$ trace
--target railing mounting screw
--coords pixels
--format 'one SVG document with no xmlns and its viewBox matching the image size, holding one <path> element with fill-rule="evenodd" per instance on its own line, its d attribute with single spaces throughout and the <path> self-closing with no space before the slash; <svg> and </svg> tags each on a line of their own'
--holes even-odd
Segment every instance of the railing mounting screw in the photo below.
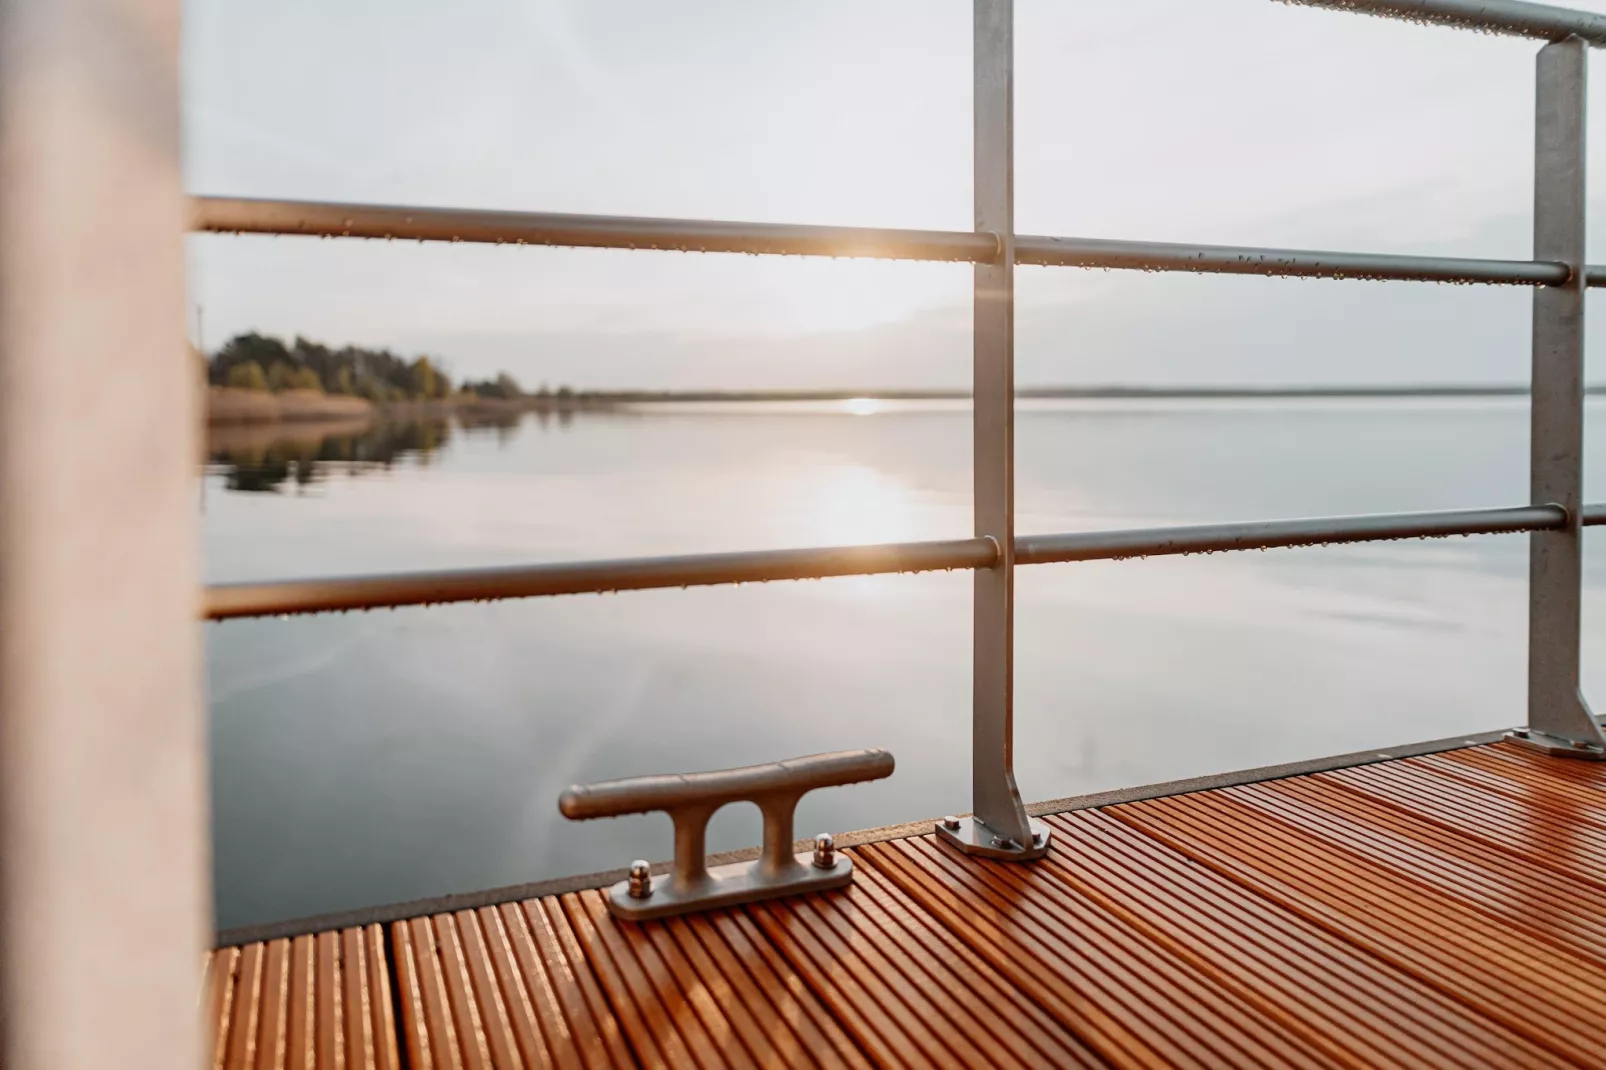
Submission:
<svg viewBox="0 0 1606 1070">
<path fill-rule="evenodd" d="M 942 825 L 951 830 L 957 830 L 960 826 L 960 822 L 958 818 L 950 815 L 946 816 L 942 819 Z"/>
<path fill-rule="evenodd" d="M 652 877 L 649 864 L 644 860 L 634 860 L 629 868 L 628 883 L 628 893 L 631 898 L 640 899 L 648 898 L 652 892 Z"/>
<path fill-rule="evenodd" d="M 822 869 L 832 869 L 836 864 L 834 840 L 830 833 L 820 833 L 814 839 L 813 866 Z"/>
</svg>

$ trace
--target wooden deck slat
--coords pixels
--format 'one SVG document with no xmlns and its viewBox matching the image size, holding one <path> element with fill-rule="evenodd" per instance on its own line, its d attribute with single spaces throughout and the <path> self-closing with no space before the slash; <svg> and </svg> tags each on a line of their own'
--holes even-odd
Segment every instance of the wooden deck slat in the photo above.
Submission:
<svg viewBox="0 0 1606 1070">
<path fill-rule="evenodd" d="M 1424 886 L 1450 894 L 1507 925 L 1523 929 L 1597 959 L 1606 956 L 1606 916 L 1596 909 L 1597 889 L 1564 874 L 1481 848 L 1369 798 L 1315 784 L 1271 784 L 1235 789 L 1229 793 L 1235 799 L 1339 843 L 1369 859 L 1407 874 Z"/>
<path fill-rule="evenodd" d="M 267 943 L 261 994 L 262 1006 L 260 1015 L 254 1070 L 284 1070 L 287 1064 L 288 1052 L 287 1044 L 290 991 L 290 958 L 291 940 L 279 939 Z"/>
<path fill-rule="evenodd" d="M 842 918 L 849 892 L 841 892 L 763 904 L 752 909 L 764 912 L 777 926 L 787 928 L 812 954 L 816 967 L 829 971 L 834 968 L 846 971 L 888 1018 L 894 1019 L 912 1046 L 929 1065 L 977 1065 L 983 1054 L 962 1029 L 934 1030 L 929 1025 L 944 1018 L 944 1007 L 889 961 L 898 951 L 856 938 Z"/>
<path fill-rule="evenodd" d="M 1378 957 L 1416 975 L 1535 1042 L 1590 1065 L 1599 1059 L 1599 1037 L 1585 1013 L 1590 988 L 1606 996 L 1605 977 L 1575 981 L 1553 947 L 1483 923 L 1453 900 L 1433 894 L 1335 845 L 1301 833 L 1240 805 L 1236 811 L 1222 808 L 1231 802 L 1201 796 L 1134 803 L 1119 809 L 1117 815 L 1204 863 L 1212 865 L 1289 910 L 1325 926 Z M 1546 991 L 1546 1001 L 1535 1001 L 1535 991 Z"/>
<path fill-rule="evenodd" d="M 1081 883 L 1091 895 L 1107 897 L 1106 908 L 1129 915 L 1183 953 L 1196 956 L 1242 992 L 1247 1003 L 1266 1005 L 1268 1015 L 1286 1014 L 1300 1021 L 1296 1028 L 1316 1046 L 1332 1046 L 1362 1065 L 1564 1065 L 1562 1060 L 1468 1012 L 1465 1007 L 1415 978 L 1388 966 L 1323 929 L 1285 913 L 1241 886 L 1175 853 L 1105 814 L 1088 811 L 1050 819 L 1067 851 L 1052 860 L 1061 878 Z"/>
<path fill-rule="evenodd" d="M 264 965 L 264 944 L 254 943 L 242 948 L 235 976 L 235 994 L 232 1000 L 232 1016 L 227 1031 L 228 1042 L 225 1064 L 230 1070 L 250 1070 L 256 1058 Z"/>
<path fill-rule="evenodd" d="M 1598 788 L 1557 777 L 1550 777 L 1499 758 L 1474 753 L 1466 756 L 1452 753 L 1411 760 L 1411 764 L 1466 781 L 1482 788 L 1504 794 L 1512 798 L 1548 808 L 1561 817 L 1587 822 L 1598 828 L 1606 828 L 1606 788 Z"/>
<path fill-rule="evenodd" d="M 937 915 L 977 952 L 1052 1013 L 1075 1029 L 1101 1057 L 1119 1066 L 1224 1066 L 1231 1058 L 1202 1041 L 1196 1032 L 1162 1014 L 1158 999 L 1142 975 L 1147 963 L 1138 972 L 1071 933 L 1068 938 L 1025 909 L 1025 896 L 997 897 L 963 877 L 972 863 L 946 857 L 946 850 L 924 840 L 872 845 L 862 851 L 907 894 Z"/>
<path fill-rule="evenodd" d="M 875 926 L 880 939 L 906 950 L 913 964 L 938 987 L 951 1005 L 975 1009 L 977 1028 L 991 1037 L 990 1043 L 1010 1052 L 1026 1065 L 1039 1065 L 1045 1060 L 1056 1066 L 1100 1066 L 1104 1064 L 1071 1031 L 999 978 L 975 952 L 930 919 L 871 867 L 866 867 L 856 878 L 854 899 Z"/>
<path fill-rule="evenodd" d="M 228 1029 L 235 985 L 235 974 L 241 954 L 240 948 L 224 948 L 218 950 L 208 959 L 205 976 L 206 1008 L 204 1021 L 206 1026 L 208 1065 L 215 1068 L 222 1068 L 227 1053 Z"/>
<path fill-rule="evenodd" d="M 711 929 L 754 979 L 767 998 L 778 1019 L 787 1023 L 812 1057 L 823 1067 L 844 1067 L 856 1070 L 872 1065 L 797 973 L 791 969 L 774 946 L 760 935 L 751 918 L 741 912 L 729 911 L 689 920 L 691 925 Z"/>
<path fill-rule="evenodd" d="M 366 979 L 375 1049 L 375 1065 L 381 1070 L 400 1070 L 400 1049 L 398 1038 L 395 1000 L 391 990 L 390 964 L 386 956 L 384 930 L 379 924 L 370 924 L 363 931 L 366 971 Z"/>
<path fill-rule="evenodd" d="M 315 938 L 315 1020 L 314 1027 L 317 1058 L 316 1064 L 319 1069 L 330 1068 L 342 1070 L 346 1067 L 343 1022 L 344 1005 L 341 995 L 341 973 L 338 952 L 339 933 L 331 931 L 317 934 Z"/>
<path fill-rule="evenodd" d="M 596 890 L 221 949 L 205 956 L 199 1000 L 213 1070 L 528 1070 L 936 1067 L 1423 1067 L 1602 1067 L 1606 1054 L 1606 769 L 1500 744 L 1056 815 L 1054 851 L 1040 864 L 1013 866 L 963 857 L 926 835 L 847 849 L 858 868 L 851 888 L 636 925 L 616 921 Z"/>
<path fill-rule="evenodd" d="M 392 939 L 396 963 L 398 1014 L 404 1029 L 404 1049 L 407 1053 L 408 1065 L 415 1070 L 433 1070 L 434 1058 L 423 1000 L 423 982 L 412 945 L 411 922 L 399 922 L 392 929 Z"/>
<path fill-rule="evenodd" d="M 1506 742 L 1490 746 L 1466 749 L 1475 750 L 1482 755 L 1536 771 L 1547 779 L 1570 782 L 1606 791 L 1606 765 L 1595 762 L 1578 762 L 1558 761 Z"/>
<path fill-rule="evenodd" d="M 1376 865 L 1318 838 L 1290 837 L 1280 822 L 1265 822 L 1262 829 L 1247 835 L 1236 829 L 1244 842 L 1257 844 L 1263 866 L 1299 873 L 1309 888 L 1349 905 L 1349 914 L 1356 918 L 1385 920 L 1420 928 L 1424 935 L 1410 945 L 1473 962 L 1505 975 L 1519 975 L 1534 983 L 1555 987 L 1564 996 L 1574 990 L 1581 999 L 1597 989 L 1599 970 L 1590 963 L 1568 959 L 1543 943 L 1467 909 L 1465 902 L 1428 889 L 1391 867 Z M 1197 808 L 1202 810 L 1229 802 L 1213 800 Z M 1598 975 L 1591 978 L 1580 977 L 1580 970 Z M 1286 857 L 1275 857 L 1292 847 Z"/>
<path fill-rule="evenodd" d="M 1328 778 L 1349 788 L 1395 804 L 1424 820 L 1429 820 L 1498 850 L 1597 883 L 1606 894 L 1606 831 L 1553 815 L 1545 810 L 1451 778 L 1408 767 L 1397 770 L 1358 769 L 1318 775 L 1317 779 Z"/>
<path fill-rule="evenodd" d="M 469 1017 L 484 1040 L 491 1066 L 524 1068 L 527 1058 L 519 1043 L 514 1019 L 511 1015 L 501 986 L 494 976 L 494 969 L 476 913 L 465 910 L 451 916 L 459 953 L 469 985 L 465 997 L 468 1004 Z"/>
<path fill-rule="evenodd" d="M 705 1068 L 728 1066 L 748 1070 L 755 1065 L 752 1054 L 744 1048 L 728 1018 L 664 934 L 662 923 L 645 923 L 640 925 L 619 926 L 625 944 L 637 957 L 647 975 L 672 1007 L 679 1026 L 699 1064 Z M 594 922 L 600 926 L 614 927 L 597 897 L 591 901 Z"/>
<path fill-rule="evenodd" d="M 916 848 L 969 881 L 970 894 L 1031 922 L 1046 939 L 1049 967 L 1072 963 L 1091 971 L 1096 985 L 1106 992 L 1119 991 L 1136 1013 L 1170 1034 L 1172 1044 L 1182 1042 L 1195 1057 L 1214 1064 L 1251 1062 L 1261 1065 L 1311 1066 L 1333 1064 L 1264 1028 L 1263 1023 L 1240 1016 L 1238 1007 L 1213 981 L 1149 942 L 1038 872 L 1023 872 L 1012 866 L 992 864 L 969 870 L 930 840 L 920 842 Z"/>
<path fill-rule="evenodd" d="M 208 962 L 206 1009 L 210 1045 L 208 1066 L 227 1070 L 398 1070 L 397 1035 L 382 936 L 377 925 L 251 944 L 217 951 Z"/>
<path fill-rule="evenodd" d="M 479 1000 L 470 995 L 468 971 L 460 932 L 453 915 L 438 915 L 432 918 L 447 1002 L 457 1040 L 457 1055 L 468 1070 L 490 1070 L 493 1065 L 491 1047 L 484 1019 L 486 1014 L 499 1012 L 501 1007 L 487 1007 L 482 1014 Z"/>
<path fill-rule="evenodd" d="M 297 936 L 292 942 L 290 955 L 289 1010 L 287 1041 L 287 1066 L 297 1070 L 311 1070 L 316 1067 L 315 1028 L 316 1013 L 315 1006 L 316 987 L 313 981 L 314 969 L 315 940 L 312 935 Z"/>
<path fill-rule="evenodd" d="M 1113 1012 L 1110 1002 L 1082 995 L 1062 978 L 1040 970 L 1035 949 L 1028 944 L 1021 946 L 1002 940 L 1000 927 L 993 918 L 975 915 L 968 908 L 964 899 L 931 886 L 914 861 L 884 845 L 873 845 L 858 850 L 941 925 L 973 947 L 979 942 L 994 944 L 998 954 L 986 956 L 987 964 L 1011 985 L 1040 1006 L 1056 1006 L 1059 1016 L 1098 1054 L 1116 1066 L 1166 1066 L 1132 1029 L 1140 1024 Z"/>
<path fill-rule="evenodd" d="M 696 966 L 700 976 L 716 987 L 722 983 L 728 987 L 714 994 L 739 1001 L 745 1028 L 758 1031 L 762 1038 L 746 1041 L 750 1052 L 762 1049 L 761 1066 L 806 1066 L 811 1060 L 810 1051 L 819 1051 L 821 1059 L 815 1060 L 834 1067 L 843 1065 L 841 1058 L 828 1046 L 811 1021 L 804 1016 L 795 1001 L 785 1000 L 778 1006 L 772 999 L 777 993 L 759 979 L 730 948 L 708 918 L 698 916 L 671 922 L 666 927 Z"/>
<path fill-rule="evenodd" d="M 887 997 L 862 987 L 856 974 L 835 963 L 825 949 L 819 947 L 813 933 L 789 914 L 777 915 L 761 904 L 751 909 L 750 916 L 765 939 L 777 948 L 789 966 L 819 998 L 864 1052 L 879 1066 L 902 1067 L 924 1065 L 927 1060 L 907 1030 L 907 1022 L 887 1012 L 882 1001 Z"/>
<path fill-rule="evenodd" d="M 544 1070 L 560 1065 L 569 1068 L 579 1068 L 579 1055 L 571 1045 L 560 1046 L 556 1055 L 546 1041 L 541 1024 L 542 1015 L 537 1011 L 527 983 L 517 967 L 511 939 L 503 916 L 496 908 L 486 907 L 474 913 L 471 923 L 476 932 L 471 959 L 475 974 L 476 991 L 493 991 L 503 1011 L 497 1026 L 506 1038 L 499 1043 L 506 1048 L 510 1040 L 519 1057 L 507 1057 L 508 1064 Z M 470 922 L 462 911 L 459 915 L 461 929 L 470 929 Z M 541 993 L 543 1000 L 551 989 L 548 984 Z M 556 1011 L 555 1004 L 548 1004 L 548 1015 Z"/>
<path fill-rule="evenodd" d="M 1427 889 L 1387 866 L 1375 865 L 1338 845 L 1304 833 L 1225 798 L 1187 799 L 1182 807 L 1163 807 L 1177 826 L 1189 829 L 1199 842 L 1242 852 L 1238 857 L 1289 880 L 1322 901 L 1342 907 L 1344 918 L 1398 925 L 1401 935 L 1420 929 L 1433 937 L 1402 942 L 1404 947 L 1496 967 L 1504 974 L 1516 973 L 1545 986 L 1593 991 L 1594 979 L 1580 986 L 1576 969 L 1593 969 L 1589 964 L 1565 962 L 1550 948 L 1465 909 L 1463 904 Z"/>
<path fill-rule="evenodd" d="M 632 1048 L 645 1065 L 679 1068 L 699 1066 L 682 1032 L 688 1022 L 695 1028 L 694 1041 L 700 1037 L 700 1026 L 673 986 L 659 986 L 649 971 L 655 962 L 644 968 L 623 934 L 607 924 L 598 925 L 598 921 L 607 916 L 598 895 L 564 896 L 564 907 L 588 960 L 597 968 L 598 977 L 612 1007 L 616 1009 Z"/>
<path fill-rule="evenodd" d="M 570 1052 L 589 1070 L 634 1065 L 617 1020 L 609 1009 L 591 969 L 581 952 L 559 903 L 553 900 L 501 907 L 519 959 L 521 972 L 532 991 L 544 992 L 544 1005 L 557 1004 L 562 1014 L 543 1018 L 543 1033 L 560 1066 L 572 1063 Z M 537 957 L 531 958 L 532 944 Z"/>
<path fill-rule="evenodd" d="M 865 943 L 877 942 L 889 949 L 889 957 L 921 987 L 938 1008 L 959 1007 L 973 1009 L 975 1042 L 1000 1065 L 1036 1066 L 1046 1061 L 1058 1066 L 1095 1066 L 1103 1064 L 1076 1039 L 1075 1035 L 1029 1001 L 1011 998 L 989 976 L 983 961 L 969 957 L 962 943 L 945 944 L 917 926 L 908 924 L 909 913 L 895 889 L 872 871 L 861 878 L 862 886 L 843 899 L 843 919 Z"/>
<path fill-rule="evenodd" d="M 1034 917 L 1044 929 L 1058 936 L 1062 955 L 1079 940 L 1088 940 L 1098 955 L 1107 984 L 1120 977 L 1126 990 L 1145 1002 L 1151 1018 L 1169 1021 L 1174 1029 L 1195 1039 L 1218 1062 L 1289 1066 L 1336 1066 L 1332 1058 L 1309 1050 L 1297 1040 L 1270 1029 L 1255 1015 L 1245 1015 L 1236 995 L 1223 989 L 1214 978 L 1163 948 L 1035 867 L 1025 868 L 997 863 L 977 867 L 976 876 L 1015 911 Z M 933 840 L 920 844 L 929 856 L 939 851 Z M 954 860 L 944 850 L 944 862 L 952 867 Z"/>
<path fill-rule="evenodd" d="M 371 992 L 367 968 L 366 937 L 363 928 L 351 928 L 341 932 L 339 945 L 342 967 L 342 1020 L 345 1028 L 344 1044 L 346 1064 L 354 1067 L 379 1066 L 379 1051 L 374 1034 Z"/>
<path fill-rule="evenodd" d="M 785 1028 L 773 1029 L 781 1022 L 771 1017 L 767 1027 L 761 1020 L 767 1009 L 761 1006 L 756 1016 L 752 1004 L 759 1002 L 746 973 L 737 966 L 728 972 L 716 968 L 708 950 L 687 921 L 674 920 L 651 925 L 649 933 L 676 974 L 684 991 L 700 992 L 707 1002 L 721 1014 L 755 1065 L 766 1067 L 796 1065 L 803 1060 L 803 1054 L 796 1041 Z M 727 1041 L 720 1045 L 723 1052 L 734 1052 L 733 1046 Z"/>
</svg>

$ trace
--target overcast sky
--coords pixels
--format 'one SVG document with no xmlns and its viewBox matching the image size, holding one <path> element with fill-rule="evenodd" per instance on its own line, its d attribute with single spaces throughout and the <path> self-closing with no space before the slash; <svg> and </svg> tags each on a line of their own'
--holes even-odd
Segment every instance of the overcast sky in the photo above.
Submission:
<svg viewBox="0 0 1606 1070">
<path fill-rule="evenodd" d="M 186 7 L 186 180 L 193 193 L 510 209 L 970 229 L 970 4 L 964 0 L 342 0 L 188 0 Z M 1015 92 L 1018 232 L 1528 258 L 1530 239 L 1534 43 L 1251 0 L 1017 0 Z M 244 329 L 438 354 L 460 375 L 510 370 L 524 381 L 599 387 L 893 387 L 966 385 L 969 375 L 969 266 L 207 235 L 191 238 L 191 288 L 209 347 Z M 1527 376 L 1530 293 L 1506 288 L 1169 276 L 1030 268 L 1019 271 L 1018 380 L 1023 383 L 1240 383 L 1518 381 Z M 1592 91 L 1592 256 L 1606 259 L 1606 73 L 1597 54 Z M 1606 12 L 1606 0 L 1571 5 Z"/>
</svg>

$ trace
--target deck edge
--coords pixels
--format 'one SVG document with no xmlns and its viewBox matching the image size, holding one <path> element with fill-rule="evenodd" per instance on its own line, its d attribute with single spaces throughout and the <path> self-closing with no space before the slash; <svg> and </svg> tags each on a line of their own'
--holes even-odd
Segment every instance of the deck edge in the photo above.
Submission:
<svg viewBox="0 0 1606 1070">
<path fill-rule="evenodd" d="M 447 895 L 220 930 L 215 935 L 213 946 L 219 948 L 395 921 L 606 887 L 626 878 L 626 869 L 620 869 Z M 1267 781 L 1485 745 L 1502 740 L 1505 729 L 1382 748 L 1043 801 L 1026 806 L 1029 814 L 1038 817 Z M 838 849 L 926 834 L 933 828 L 935 817 L 841 834 L 835 837 Z M 756 859 L 757 847 L 709 855 L 710 866 Z M 812 849 L 812 840 L 799 840 L 797 851 Z M 653 865 L 654 873 L 668 872 L 668 861 Z"/>
</svg>

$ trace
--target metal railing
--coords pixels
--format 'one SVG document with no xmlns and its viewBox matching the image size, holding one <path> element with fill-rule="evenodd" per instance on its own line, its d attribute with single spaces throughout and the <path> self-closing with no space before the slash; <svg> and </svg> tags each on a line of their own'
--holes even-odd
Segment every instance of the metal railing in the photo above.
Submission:
<svg viewBox="0 0 1606 1070">
<path fill-rule="evenodd" d="M 968 232 L 818 226 L 212 198 L 191 199 L 191 228 L 207 232 L 966 262 L 974 264 L 973 460 L 974 538 L 960 540 L 635 559 L 215 586 L 205 592 L 203 616 L 214 619 L 605 591 L 949 569 L 974 571 L 972 819 L 936 830 L 964 850 L 1019 860 L 1048 850 L 1048 829 L 1027 816 L 1012 775 L 1013 568 L 1033 564 L 1503 532 L 1531 532 L 1528 717 L 1517 739 L 1553 753 L 1601 757 L 1606 740 L 1579 692 L 1581 527 L 1606 523 L 1606 505 L 1581 503 L 1584 289 L 1606 285 L 1606 267 L 1584 265 L 1586 47 L 1606 44 L 1606 16 L 1501 0 L 1294 0 L 1304 4 L 1544 39 L 1537 60 L 1534 258 L 1526 261 L 1356 253 L 1016 235 L 1013 226 L 1013 0 L 973 0 L 974 186 L 976 229 Z M 1530 505 L 1511 508 L 1275 521 L 1015 537 L 1013 505 L 1014 267 L 1019 265 L 1530 286 L 1534 291 Z"/>
<path fill-rule="evenodd" d="M 998 565 L 998 544 L 986 536 L 970 539 L 622 559 L 215 585 L 206 589 L 203 615 L 212 620 L 455 603 L 470 601 L 946 570 L 990 569 Z M 1230 523 L 1019 536 L 1014 540 L 1016 565 L 1196 554 L 1361 542 L 1555 530 L 1566 526 L 1566 512 L 1557 506 L 1516 507 Z M 1606 524 L 1606 503 L 1585 508 L 1584 525 Z"/>
</svg>

